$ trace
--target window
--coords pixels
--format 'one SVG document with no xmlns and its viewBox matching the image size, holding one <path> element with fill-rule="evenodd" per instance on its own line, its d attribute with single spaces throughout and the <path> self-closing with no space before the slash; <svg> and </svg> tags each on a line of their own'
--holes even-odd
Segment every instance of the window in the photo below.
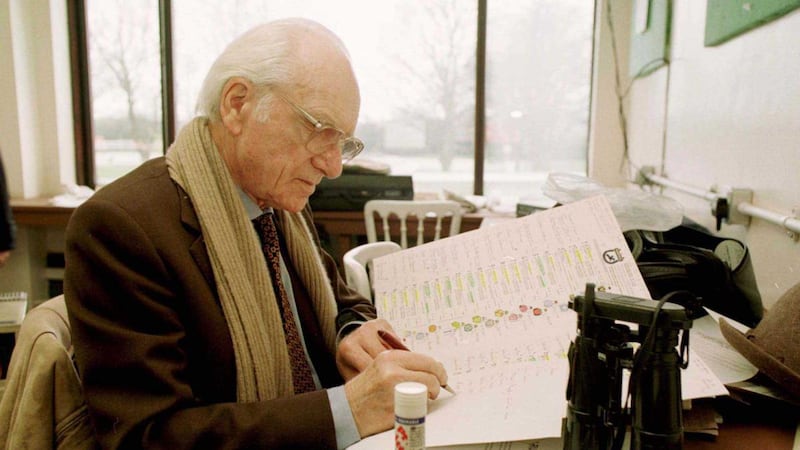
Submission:
<svg viewBox="0 0 800 450">
<path fill-rule="evenodd" d="M 586 175 L 588 142 L 593 25 L 594 8 L 592 2 L 577 0 L 517 0 L 489 2 L 487 20 L 486 105 L 484 157 L 484 192 L 495 197 L 523 198 L 537 195 L 549 172 L 567 172 Z"/>
<path fill-rule="evenodd" d="M 174 119 L 177 130 L 194 116 L 196 96 L 208 67 L 231 39 L 257 23 L 288 16 L 304 16 L 323 23 L 342 38 L 350 52 L 362 92 L 362 109 L 356 133 L 367 145 L 361 157 L 388 164 L 393 174 L 413 175 L 415 192 L 438 192 L 444 188 L 463 195 L 475 193 L 496 197 L 520 198 L 536 194 L 548 171 L 586 172 L 594 4 L 583 0 L 416 0 L 338 0 L 310 0 L 301 4 L 290 0 L 239 0 L 233 4 L 212 0 L 161 0 L 169 14 L 174 60 L 165 71 L 174 75 Z M 144 159 L 163 153 L 157 126 L 162 108 L 160 86 L 147 76 L 160 74 L 158 61 L 144 60 L 137 66 L 136 92 L 125 88 L 109 63 L 106 76 L 95 72 L 96 60 L 122 62 L 142 51 L 157 59 L 157 30 L 159 5 L 153 0 L 135 2 L 87 0 L 94 108 L 94 157 L 97 164 L 97 184 L 103 184 Z M 93 40 L 102 35 L 106 45 L 121 42 L 127 29 L 148 35 L 137 42 L 134 51 L 122 46 L 110 56 Z M 132 166 L 107 167 L 106 161 L 120 161 L 124 152 Z M 96 21 L 92 18 L 102 10 L 107 18 Z M 113 137 L 106 124 L 116 125 Z M 125 151 L 110 149 L 114 146 L 125 147 Z M 94 86 L 103 82 L 103 91 Z"/>
<path fill-rule="evenodd" d="M 148 159 L 163 154 L 159 24 L 157 0 L 138 0 L 134 2 L 119 0 L 86 0 L 87 30 L 93 132 L 94 164 L 95 171 L 93 175 L 96 185 L 105 185 Z"/>
</svg>

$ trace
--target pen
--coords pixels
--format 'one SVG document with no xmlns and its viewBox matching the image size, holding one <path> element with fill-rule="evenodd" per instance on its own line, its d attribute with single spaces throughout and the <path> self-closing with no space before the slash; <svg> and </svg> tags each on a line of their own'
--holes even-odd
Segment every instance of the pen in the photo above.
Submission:
<svg viewBox="0 0 800 450">
<path fill-rule="evenodd" d="M 379 337 L 386 345 L 392 349 L 407 351 L 411 350 L 403 344 L 401 340 L 391 333 L 387 331 L 383 330 L 378 330 Z M 441 387 L 455 396 L 456 392 L 452 388 L 445 384 Z"/>
</svg>

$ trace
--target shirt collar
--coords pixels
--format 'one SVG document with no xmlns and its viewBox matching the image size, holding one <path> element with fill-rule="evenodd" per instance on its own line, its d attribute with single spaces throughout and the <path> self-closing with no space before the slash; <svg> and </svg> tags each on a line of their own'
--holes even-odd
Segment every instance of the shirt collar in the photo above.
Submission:
<svg viewBox="0 0 800 450">
<path fill-rule="evenodd" d="M 237 188 L 240 198 L 242 202 L 250 220 L 252 220 L 267 212 L 272 212 L 273 210 L 270 206 L 262 211 L 258 206 L 241 188 Z"/>
</svg>

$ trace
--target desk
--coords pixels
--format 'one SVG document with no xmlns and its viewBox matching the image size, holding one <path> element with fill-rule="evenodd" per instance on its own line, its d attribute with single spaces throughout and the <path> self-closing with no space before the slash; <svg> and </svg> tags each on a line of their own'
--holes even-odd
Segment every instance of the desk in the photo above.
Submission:
<svg viewBox="0 0 800 450">
<path fill-rule="evenodd" d="M 714 407 L 724 420 L 719 427 L 719 435 L 714 438 L 689 433 L 685 434 L 684 443 L 684 449 L 697 450 L 730 449 L 751 449 L 792 450 L 799 442 L 795 443 L 800 411 L 794 410 L 791 406 L 774 403 L 762 403 L 754 402 L 750 405 L 746 405 L 729 397 L 718 397 L 720 398 L 699 400 L 707 402 Z"/>
<path fill-rule="evenodd" d="M 786 413 L 780 409 L 747 406 L 725 397 L 713 399 L 704 399 L 700 400 L 720 412 L 724 421 L 719 427 L 719 435 L 715 437 L 684 432 L 683 450 L 751 450 L 755 449 L 776 450 L 795 450 L 795 437 L 798 421 L 798 412 Z M 492 449 L 529 450 L 534 448 L 544 450 L 563 450 L 563 441 L 559 438 L 546 438 L 530 441 L 519 441 L 509 442 L 438 446 L 429 448 L 441 450 L 488 450 Z M 357 450 L 376 448 L 378 443 L 383 448 L 391 448 L 392 432 L 382 436 L 386 440 L 369 442 L 369 446 L 357 444 L 353 446 Z M 622 449 L 630 450 L 630 434 L 625 439 Z M 796 445 L 800 445 L 799 439 Z"/>
<path fill-rule="evenodd" d="M 718 436 L 713 440 L 705 440 L 701 438 L 689 435 L 685 436 L 683 449 L 688 450 L 714 450 L 718 449 L 733 450 L 748 450 L 757 449 L 780 450 L 793 450 L 795 439 L 795 427 L 783 426 L 772 424 L 735 423 L 733 424 L 721 424 Z"/>
<path fill-rule="evenodd" d="M 21 323 L 3 323 L 5 324 L 0 324 L 0 334 L 12 334 L 17 335 L 21 326 Z"/>
<path fill-rule="evenodd" d="M 684 434 L 683 450 L 751 450 L 755 449 L 774 450 L 794 450 L 795 446 L 795 436 L 798 419 L 797 412 L 785 414 L 780 409 L 745 406 L 724 396 L 716 399 L 702 399 L 722 414 L 724 422 L 719 426 L 719 435 L 715 437 L 689 433 Z M 428 448 L 440 450 L 488 450 L 492 449 L 529 450 L 534 448 L 544 450 L 560 450 L 564 448 L 561 438 L 545 438 L 532 441 L 517 441 L 511 442 L 437 446 Z M 355 444 L 352 448 L 362 450 L 380 447 L 391 448 L 393 435 L 389 432 L 376 437 L 385 439 Z M 621 449 L 630 450 L 630 437 L 628 434 Z"/>
<path fill-rule="evenodd" d="M 363 211 L 314 211 L 314 218 L 315 225 L 322 236 L 326 236 L 330 245 L 328 249 L 339 265 L 342 257 L 346 251 L 366 241 L 366 232 Z M 75 208 L 71 207 L 53 206 L 48 198 L 34 198 L 30 199 L 11 199 L 12 212 L 18 225 L 31 226 L 57 226 L 66 227 L 70 217 Z M 482 210 L 474 213 L 469 213 L 462 216 L 461 232 L 471 231 L 480 227 L 484 218 L 510 218 L 514 217 L 513 213 L 498 213 Z M 390 219 L 390 225 L 393 231 L 399 233 L 399 221 Z M 416 226 L 416 221 L 413 217 L 408 219 L 408 226 L 412 231 Z M 449 226 L 449 219 L 444 219 L 442 229 L 447 230 Z M 426 241 L 433 238 L 432 232 L 426 236 Z"/>
<path fill-rule="evenodd" d="M 15 199 L 11 198 L 10 202 L 14 219 L 17 225 L 34 226 L 66 226 L 75 207 L 70 207 L 56 206 L 51 204 L 49 198 Z"/>
</svg>

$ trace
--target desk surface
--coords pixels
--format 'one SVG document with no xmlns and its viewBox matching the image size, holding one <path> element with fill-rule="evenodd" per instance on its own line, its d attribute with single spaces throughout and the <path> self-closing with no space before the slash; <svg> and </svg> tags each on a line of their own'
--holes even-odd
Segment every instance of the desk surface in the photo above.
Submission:
<svg viewBox="0 0 800 450">
<path fill-rule="evenodd" d="M 339 264 L 343 255 L 346 251 L 365 241 L 366 232 L 363 211 L 322 211 L 314 211 L 314 218 L 315 224 L 323 236 L 328 238 L 329 246 L 328 250 Z M 35 198 L 31 199 L 11 199 L 11 207 L 16 223 L 23 226 L 53 226 L 66 227 L 74 207 L 55 206 L 46 198 Z M 486 217 L 493 220 L 510 218 L 514 217 L 514 213 L 497 213 L 485 210 L 462 215 L 461 232 L 470 231 L 479 228 Z M 413 218 L 409 225 L 413 226 Z"/>
<path fill-rule="evenodd" d="M 32 226 L 66 226 L 75 207 L 54 206 L 48 198 L 18 199 L 12 198 L 10 202 L 15 222 L 19 225 Z"/>
<path fill-rule="evenodd" d="M 19 330 L 21 326 L 21 323 L 2 323 L 4 324 L 0 324 L 0 334 L 14 333 L 16 334 Z"/>
<path fill-rule="evenodd" d="M 75 208 L 66 206 L 55 206 L 46 198 L 19 199 L 13 198 L 10 202 L 15 219 L 19 224 L 36 226 L 43 225 L 66 225 Z M 342 231 L 351 230 L 363 233 L 365 231 L 363 211 L 314 211 L 315 222 L 335 225 Z M 462 231 L 468 231 L 479 227 L 483 219 L 488 217 L 497 218 L 503 218 L 514 217 L 509 213 L 496 213 L 483 210 L 473 213 L 467 213 L 462 218 Z"/>
<path fill-rule="evenodd" d="M 714 399 L 703 399 L 694 402 L 704 402 L 715 409 L 720 416 L 722 421 L 719 425 L 718 436 L 705 436 L 700 434 L 686 433 L 684 441 L 684 449 L 710 450 L 715 449 L 755 449 L 788 450 L 794 449 L 800 412 L 787 405 L 774 402 L 761 402 L 753 401 L 748 405 L 727 396 Z"/>
</svg>

